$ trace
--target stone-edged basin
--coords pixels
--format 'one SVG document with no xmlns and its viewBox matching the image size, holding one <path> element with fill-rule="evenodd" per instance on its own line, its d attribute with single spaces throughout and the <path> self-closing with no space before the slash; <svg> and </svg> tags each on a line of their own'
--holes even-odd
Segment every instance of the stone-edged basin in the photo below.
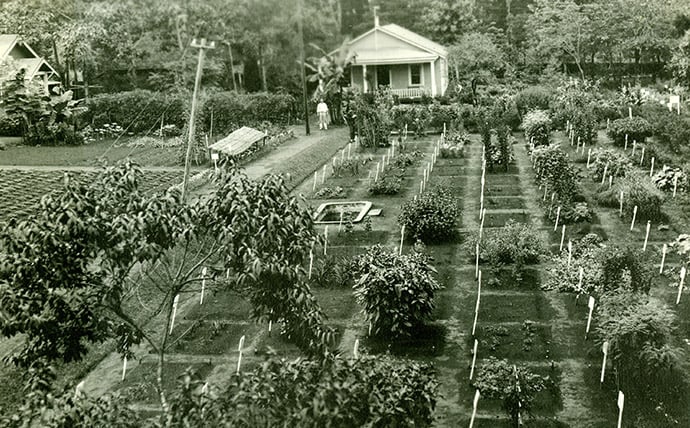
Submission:
<svg viewBox="0 0 690 428">
<path fill-rule="evenodd" d="M 345 201 L 343 202 L 330 202 L 321 204 L 314 214 L 315 224 L 339 224 L 341 220 L 341 211 L 343 214 L 343 222 L 352 221 L 352 223 L 357 223 L 363 220 L 372 206 L 372 203 L 368 201 Z"/>
</svg>

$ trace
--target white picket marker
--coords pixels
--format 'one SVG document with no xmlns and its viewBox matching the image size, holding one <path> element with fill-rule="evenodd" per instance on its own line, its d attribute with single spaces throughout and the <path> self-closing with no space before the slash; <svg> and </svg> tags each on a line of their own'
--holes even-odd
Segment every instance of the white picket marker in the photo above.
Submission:
<svg viewBox="0 0 690 428">
<path fill-rule="evenodd" d="M 271 336 L 272 328 L 272 320 L 269 320 L 268 329 L 268 335 Z"/>
<path fill-rule="evenodd" d="M 314 180 L 313 187 L 313 191 L 314 193 L 317 185 L 318 177 L 318 171 L 315 171 L 314 174 Z"/>
<path fill-rule="evenodd" d="M 568 268 L 570 268 L 572 259 L 572 240 L 569 240 L 568 243 L 568 257 L 567 264 Z"/>
<path fill-rule="evenodd" d="M 324 165 L 323 168 L 322 179 L 321 184 L 324 184 L 325 182 L 326 175 L 327 165 Z"/>
<path fill-rule="evenodd" d="M 172 313 L 170 327 L 169 334 L 171 334 L 173 330 L 175 319 L 179 301 L 179 295 L 180 294 L 176 295 L 173 301 Z"/>
<path fill-rule="evenodd" d="M 576 152 L 579 151 L 580 146 L 581 142 L 581 138 L 579 135 L 577 138 L 577 145 Z"/>
<path fill-rule="evenodd" d="M 565 234 L 565 230 L 566 226 L 564 225 L 562 225 L 562 230 L 560 244 L 559 249 L 559 253 L 563 251 L 564 242 Z"/>
<path fill-rule="evenodd" d="M 79 395 L 79 394 L 83 388 L 85 381 L 82 380 L 82 381 L 78 383 L 75 389 L 74 399 L 76 400 Z"/>
<path fill-rule="evenodd" d="M 469 378 L 470 382 L 472 380 L 475 368 L 476 360 L 477 356 L 478 340 L 476 339 L 475 338 L 473 350 L 473 354 L 471 368 Z"/>
<path fill-rule="evenodd" d="M 380 167 L 380 162 L 377 162 L 376 170 L 375 175 L 374 182 L 377 182 L 378 180 L 379 173 Z"/>
<path fill-rule="evenodd" d="M 238 356 L 237 370 L 236 373 L 239 374 L 240 372 L 244 344 L 245 340 L 245 336 L 244 335 L 240 338 L 238 348 L 239 353 Z"/>
<path fill-rule="evenodd" d="M 328 254 L 327 253 L 328 237 L 328 225 L 326 225 L 324 229 L 324 238 L 325 236 L 324 243 L 324 255 Z"/>
<path fill-rule="evenodd" d="M 677 197 L 676 196 L 678 183 L 678 175 L 676 175 L 674 176 L 673 189 L 673 198 Z"/>
<path fill-rule="evenodd" d="M 482 212 L 481 220 L 480 224 L 479 233 L 479 240 L 480 242 L 482 238 L 484 221 L 486 216 L 486 208 L 484 208 Z"/>
<path fill-rule="evenodd" d="M 582 287 L 583 282 L 584 270 L 582 266 L 580 266 L 579 271 L 578 291 L 577 295 L 576 296 L 576 306 L 579 299 L 579 298 L 583 291 L 584 291 Z"/>
<path fill-rule="evenodd" d="M 654 169 L 655 157 L 652 157 L 651 159 L 650 176 L 651 178 L 653 175 Z"/>
<path fill-rule="evenodd" d="M 402 255 L 404 238 L 405 236 L 405 225 L 402 225 L 401 230 L 401 237 L 400 242 L 399 255 Z"/>
<path fill-rule="evenodd" d="M 123 366 L 122 370 L 121 381 L 124 381 L 125 379 L 127 368 L 127 356 L 123 357 Z"/>
<path fill-rule="evenodd" d="M 638 209 L 637 205 L 635 205 L 633 211 L 633 215 L 631 224 L 630 231 L 633 231 L 635 223 L 636 216 Z"/>
<path fill-rule="evenodd" d="M 619 212 L 619 216 L 621 216 L 622 218 L 623 212 L 623 206 L 624 196 L 624 192 L 622 189 L 620 192 L 620 197 L 619 199 L 620 203 Z"/>
<path fill-rule="evenodd" d="M 603 357 L 601 373 L 600 378 L 600 383 L 604 383 L 605 371 L 606 363 L 609 345 L 609 341 L 605 341 L 602 346 Z"/>
<path fill-rule="evenodd" d="M 608 170 L 608 162 L 605 166 L 602 176 L 601 184 L 602 186 L 605 182 L 605 180 Z"/>
<path fill-rule="evenodd" d="M 591 147 L 588 151 L 588 155 L 586 167 L 588 169 L 590 168 L 591 158 Z"/>
<path fill-rule="evenodd" d="M 636 140 L 633 140 L 633 143 L 631 156 L 635 157 L 636 145 Z"/>
<path fill-rule="evenodd" d="M 668 248 L 667 244 L 663 244 L 662 250 L 662 254 L 661 263 L 659 271 L 660 274 L 663 274 L 664 266 L 666 255 Z"/>
<path fill-rule="evenodd" d="M 618 419 L 617 428 L 621 428 L 622 426 L 622 421 L 624 405 L 624 394 L 623 392 L 619 390 L 617 402 L 617 405 L 619 409 L 619 415 Z"/>
<path fill-rule="evenodd" d="M 632 113 L 632 108 L 633 107 L 629 106 L 629 117 L 631 120 L 633 116 Z"/>
<path fill-rule="evenodd" d="M 554 228 L 554 233 L 557 229 L 558 227 L 558 224 L 560 216 L 561 207 L 560 205 L 557 209 L 557 211 L 555 223 Z"/>
<path fill-rule="evenodd" d="M 351 158 L 351 151 L 352 143 L 348 143 L 348 160 L 352 159 Z"/>
<path fill-rule="evenodd" d="M 585 339 L 589 332 L 591 324 L 592 317 L 593 311 L 595 305 L 595 301 L 594 297 L 590 296 L 589 298 L 588 305 L 589 310 L 588 319 L 586 327 L 586 332 Z"/>
<path fill-rule="evenodd" d="M 651 221 L 648 221 L 647 224 L 646 229 L 646 233 L 644 242 L 643 247 L 643 252 L 645 252 L 647 247 L 648 241 L 649 236 L 651 227 Z"/>
<path fill-rule="evenodd" d="M 314 251 L 310 250 L 309 257 L 309 264 L 308 275 L 308 279 L 311 279 L 313 266 L 314 256 L 313 252 Z"/>
<path fill-rule="evenodd" d="M 371 321 L 369 322 L 368 331 L 368 336 L 371 336 L 372 328 L 373 326 Z"/>
<path fill-rule="evenodd" d="M 687 267 L 683 266 L 680 271 L 680 279 L 676 304 L 679 304 L 684 284 L 684 282 L 686 275 L 686 268 Z"/>
<path fill-rule="evenodd" d="M 358 359 L 359 353 L 359 339 L 356 339 L 354 344 L 353 351 L 353 355 L 354 359 Z"/>
<path fill-rule="evenodd" d="M 423 193 L 424 180 L 422 180 L 421 182 L 420 180 L 420 184 L 419 188 L 420 187 L 419 191 L 420 197 Z"/>
<path fill-rule="evenodd" d="M 480 252 L 479 243 L 477 243 L 476 246 L 476 257 L 475 274 L 475 278 L 478 278 L 479 272 L 479 266 Z"/>
<path fill-rule="evenodd" d="M 214 169 L 215 173 L 218 173 L 218 165 L 219 155 L 217 152 L 213 152 L 211 155 L 211 157 L 214 162 Z"/>
<path fill-rule="evenodd" d="M 584 155 L 585 151 L 586 143 L 587 142 L 583 141 L 582 146 L 582 150 L 581 154 Z"/>
<path fill-rule="evenodd" d="M 204 304 L 203 303 L 205 287 L 206 277 L 207 273 L 207 269 L 205 266 L 202 270 L 202 281 L 201 286 L 200 301 L 200 305 Z"/>
<path fill-rule="evenodd" d="M 474 422 L 476 416 L 478 401 L 480 397 L 480 393 L 479 389 L 476 389 L 475 394 L 473 401 L 473 408 L 470 423 L 469 428 L 473 428 Z"/>
<path fill-rule="evenodd" d="M 624 150 L 627 151 L 628 145 L 628 134 L 625 134 L 625 143 Z"/>
<path fill-rule="evenodd" d="M 543 201 L 547 200 L 546 199 L 547 194 L 548 184 L 545 184 L 544 189 Z"/>
<path fill-rule="evenodd" d="M 473 321 L 472 336 L 476 335 L 475 334 L 477 321 L 478 319 L 478 313 L 480 304 L 481 288 L 481 271 L 479 271 L 478 293 L 477 298 L 475 310 L 474 323 Z"/>
<path fill-rule="evenodd" d="M 642 166 L 643 165 L 645 152 L 645 147 L 642 147 L 641 154 L 640 162 L 640 166 Z"/>
<path fill-rule="evenodd" d="M 609 175 L 609 188 L 610 190 L 612 186 L 613 176 L 611 175 Z"/>
</svg>

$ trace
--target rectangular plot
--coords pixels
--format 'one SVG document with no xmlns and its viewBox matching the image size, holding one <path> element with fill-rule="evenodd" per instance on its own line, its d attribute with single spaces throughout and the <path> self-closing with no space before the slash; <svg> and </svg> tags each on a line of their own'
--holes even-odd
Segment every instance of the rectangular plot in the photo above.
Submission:
<svg viewBox="0 0 690 428">
<path fill-rule="evenodd" d="M 502 213 L 504 212 L 496 213 L 492 213 L 487 211 L 484 223 L 484 226 L 489 228 L 494 227 L 503 227 L 509 220 L 513 220 L 517 222 L 524 223 L 529 223 L 529 217 L 528 213 L 524 212 L 516 212 Z"/>
<path fill-rule="evenodd" d="M 241 337 L 245 335 L 245 343 L 249 343 L 256 337 L 260 335 L 263 330 L 267 329 L 267 325 L 261 325 L 253 323 L 245 324 L 232 324 L 213 321 L 198 320 L 194 322 L 185 322 L 175 326 L 171 339 L 173 346 L 173 352 L 187 354 L 215 355 L 225 354 L 236 350 Z"/>
<path fill-rule="evenodd" d="M 489 210 L 494 209 L 524 209 L 526 206 L 523 197 L 491 197 L 489 198 L 485 198 L 484 206 Z"/>
<path fill-rule="evenodd" d="M 505 185 L 493 185 L 488 180 L 485 189 L 485 197 L 498 196 L 522 196 L 522 190 L 519 184 Z M 477 195 L 480 191 L 479 185 L 477 188 Z"/>
<path fill-rule="evenodd" d="M 533 360 L 538 361 L 547 358 L 555 358 L 554 349 L 551 343 L 552 339 L 551 325 L 537 325 L 528 323 L 506 324 L 487 324 L 483 322 L 481 308 L 476 333 L 482 358 L 493 356 L 510 360 Z M 473 343 L 474 338 L 468 337 L 469 343 Z"/>
<path fill-rule="evenodd" d="M 528 319 L 538 321 L 548 321 L 557 315 L 548 301 L 540 291 L 533 293 L 517 294 L 511 293 L 510 295 L 490 294 L 483 295 L 481 299 L 481 310 L 482 320 L 489 322 L 521 322 Z"/>
</svg>

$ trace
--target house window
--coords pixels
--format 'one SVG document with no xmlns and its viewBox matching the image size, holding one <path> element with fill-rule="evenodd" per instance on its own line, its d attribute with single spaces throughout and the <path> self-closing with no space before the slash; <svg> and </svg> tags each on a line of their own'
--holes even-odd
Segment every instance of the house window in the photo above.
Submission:
<svg viewBox="0 0 690 428">
<path fill-rule="evenodd" d="M 421 64 L 409 64 L 409 80 L 410 86 L 418 86 L 422 85 L 422 69 Z"/>
</svg>

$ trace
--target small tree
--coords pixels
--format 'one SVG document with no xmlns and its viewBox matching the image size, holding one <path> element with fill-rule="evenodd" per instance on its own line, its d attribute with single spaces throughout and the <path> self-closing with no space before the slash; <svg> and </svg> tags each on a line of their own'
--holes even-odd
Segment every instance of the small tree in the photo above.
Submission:
<svg viewBox="0 0 690 428">
<path fill-rule="evenodd" d="M 406 227 L 406 235 L 416 240 L 418 239 L 426 243 L 437 242 L 450 239 L 455 236 L 455 230 L 460 211 L 457 200 L 446 187 L 437 187 L 413 200 L 409 200 L 402 205 L 398 220 L 400 225 Z"/>
<path fill-rule="evenodd" d="M 436 272 L 431 263 L 430 257 L 419 252 L 403 255 L 388 251 L 380 245 L 374 245 L 365 254 L 355 257 L 352 266 L 355 281 L 354 294 L 359 304 L 363 305 L 367 320 L 372 323 L 372 333 L 376 335 L 409 336 L 414 328 L 430 317 L 434 307 L 434 295 L 441 287 L 432 275 Z"/>
<path fill-rule="evenodd" d="M 547 112 L 543 110 L 534 110 L 529 112 L 525 115 L 522 123 L 522 127 L 529 142 L 534 144 L 535 146 L 548 145 L 550 141 L 551 121 Z"/>
<path fill-rule="evenodd" d="M 515 427 L 520 427 L 521 415 L 525 412 L 531 415 L 532 404 L 537 393 L 546 388 L 546 379 L 536 374 L 532 373 L 529 369 L 510 364 L 505 360 L 500 360 L 490 356 L 478 369 L 476 376 L 472 382 L 473 386 L 478 389 L 483 397 L 502 400 L 504 409 L 507 413 Z"/>
</svg>

